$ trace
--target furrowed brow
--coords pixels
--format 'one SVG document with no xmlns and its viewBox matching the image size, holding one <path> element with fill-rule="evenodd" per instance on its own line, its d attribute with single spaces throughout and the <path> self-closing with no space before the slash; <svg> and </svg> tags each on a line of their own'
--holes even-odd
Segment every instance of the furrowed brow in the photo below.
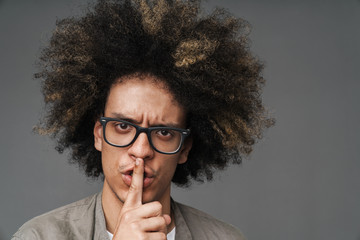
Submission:
<svg viewBox="0 0 360 240">
<path fill-rule="evenodd" d="M 150 126 L 153 127 L 166 127 L 177 128 L 181 128 L 178 124 L 174 124 L 170 123 L 168 124 L 155 124 Z"/>
<path fill-rule="evenodd" d="M 123 120 L 136 124 L 140 124 L 142 123 L 130 117 L 120 113 L 116 113 L 112 112 L 114 113 L 110 113 L 111 117 L 114 118 L 121 120 Z"/>
<path fill-rule="evenodd" d="M 115 119 L 123 120 L 139 125 L 142 123 L 124 114 L 120 113 L 113 112 L 109 115 L 113 118 L 117 118 Z M 181 124 L 173 123 L 160 123 L 158 124 L 151 124 L 151 127 L 164 127 L 179 128 L 183 128 L 179 125 Z"/>
</svg>

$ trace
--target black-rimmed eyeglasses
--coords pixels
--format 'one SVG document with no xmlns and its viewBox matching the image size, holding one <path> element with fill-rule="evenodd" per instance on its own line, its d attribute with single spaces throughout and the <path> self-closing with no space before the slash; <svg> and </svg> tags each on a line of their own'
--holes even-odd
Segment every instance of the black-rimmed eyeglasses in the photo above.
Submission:
<svg viewBox="0 0 360 240">
<path fill-rule="evenodd" d="M 169 127 L 154 127 L 144 128 L 127 121 L 118 119 L 105 117 L 101 117 L 100 121 L 103 127 L 103 132 L 104 138 L 107 143 L 112 146 L 119 147 L 126 147 L 134 143 L 139 135 L 139 134 L 143 132 L 147 134 L 148 140 L 153 149 L 158 152 L 164 154 L 174 154 L 178 152 L 181 148 L 183 144 L 186 137 L 190 135 L 190 129 L 185 129 Z"/>
</svg>

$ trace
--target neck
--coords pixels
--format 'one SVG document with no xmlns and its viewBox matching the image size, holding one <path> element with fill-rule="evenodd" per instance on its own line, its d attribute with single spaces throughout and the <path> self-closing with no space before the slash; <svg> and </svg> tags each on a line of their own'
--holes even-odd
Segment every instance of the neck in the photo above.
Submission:
<svg viewBox="0 0 360 240">
<path fill-rule="evenodd" d="M 120 199 L 111 188 L 105 178 L 104 182 L 102 194 L 102 206 L 105 217 L 106 225 L 107 230 L 111 233 L 114 234 L 116 227 L 119 215 L 123 206 L 123 199 Z M 153 201 L 158 201 L 162 204 L 162 208 L 163 214 L 168 214 L 171 218 L 171 223 L 167 227 L 169 233 L 175 226 L 174 218 L 173 213 L 171 213 L 170 189 L 170 186 L 166 194 L 162 194 L 164 195 L 160 199 L 152 200 Z"/>
</svg>

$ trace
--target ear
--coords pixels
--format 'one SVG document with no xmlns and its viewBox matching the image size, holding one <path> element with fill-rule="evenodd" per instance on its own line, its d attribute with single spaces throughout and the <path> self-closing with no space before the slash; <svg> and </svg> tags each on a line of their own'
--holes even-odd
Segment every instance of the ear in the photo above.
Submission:
<svg viewBox="0 0 360 240">
<path fill-rule="evenodd" d="M 192 147 L 193 139 L 190 137 L 186 139 L 182 148 L 180 151 L 180 155 L 179 157 L 178 164 L 182 164 L 186 162 L 188 159 L 188 155 Z"/>
<path fill-rule="evenodd" d="M 94 136 L 94 144 L 95 148 L 99 151 L 102 151 L 102 144 L 103 140 L 102 135 L 103 132 L 102 128 L 103 130 L 101 123 L 99 121 L 95 121 L 97 122 L 95 123 L 93 132 Z"/>
</svg>

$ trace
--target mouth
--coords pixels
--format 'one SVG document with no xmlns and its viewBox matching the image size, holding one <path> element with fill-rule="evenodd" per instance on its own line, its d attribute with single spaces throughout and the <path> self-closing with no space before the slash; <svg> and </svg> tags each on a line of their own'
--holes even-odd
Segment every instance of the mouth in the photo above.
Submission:
<svg viewBox="0 0 360 240">
<path fill-rule="evenodd" d="M 155 177 L 149 170 L 145 170 L 143 177 L 143 187 L 144 189 L 150 186 L 153 181 Z M 125 184 L 129 187 L 130 187 L 132 180 L 133 172 L 133 168 L 122 173 L 122 177 Z"/>
</svg>

